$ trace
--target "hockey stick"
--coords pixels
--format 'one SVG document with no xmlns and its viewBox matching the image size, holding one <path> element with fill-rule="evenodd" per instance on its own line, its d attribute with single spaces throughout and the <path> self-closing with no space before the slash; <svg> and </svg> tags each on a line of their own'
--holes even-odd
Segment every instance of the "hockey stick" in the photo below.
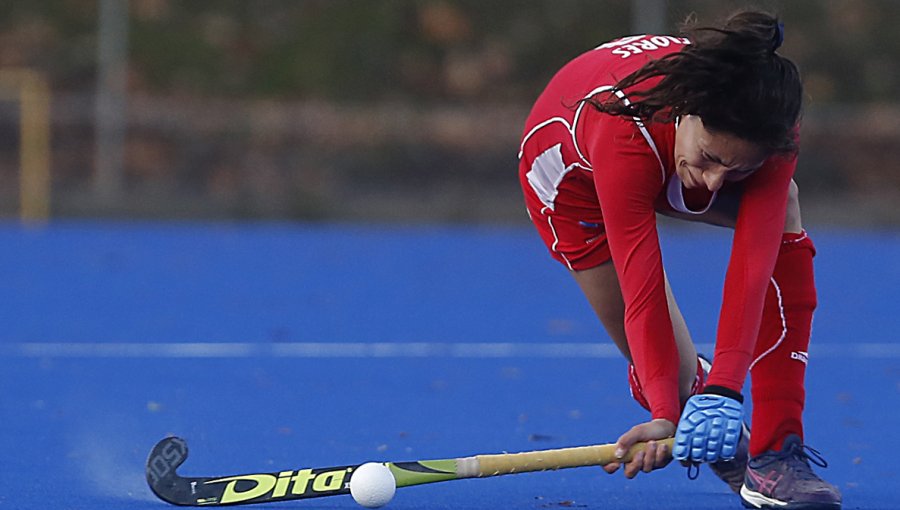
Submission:
<svg viewBox="0 0 900 510">
<path fill-rule="evenodd" d="M 146 477 L 152 491 L 164 501 L 180 506 L 220 506 L 283 501 L 348 494 L 350 477 L 357 465 L 292 470 L 276 472 L 214 477 L 181 477 L 175 471 L 188 457 L 187 441 L 177 437 L 169 437 L 158 442 L 151 452 L 146 465 Z M 401 487 L 460 479 L 589 466 L 601 466 L 615 461 L 626 462 L 646 446 L 643 442 L 632 447 L 623 459 L 615 459 L 615 444 L 609 444 L 524 452 L 484 455 L 452 459 L 386 463 L 395 478 L 397 487 Z M 671 450 L 673 439 L 659 441 Z"/>
</svg>

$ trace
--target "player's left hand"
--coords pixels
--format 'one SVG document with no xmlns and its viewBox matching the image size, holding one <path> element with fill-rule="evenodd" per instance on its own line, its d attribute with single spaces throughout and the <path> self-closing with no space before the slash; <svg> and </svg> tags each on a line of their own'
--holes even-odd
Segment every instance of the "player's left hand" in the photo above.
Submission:
<svg viewBox="0 0 900 510">
<path fill-rule="evenodd" d="M 656 469 L 664 467 L 670 463 L 672 459 L 671 452 L 667 445 L 655 442 L 674 436 L 676 425 L 666 419 L 656 419 L 651 421 L 636 425 L 620 437 L 616 443 L 616 453 L 620 458 L 635 444 L 639 442 L 648 442 L 647 446 L 644 451 L 636 453 L 632 460 L 624 464 L 623 472 L 626 477 L 630 479 L 635 477 L 641 471 L 648 473 Z M 603 466 L 604 471 L 611 474 L 616 472 L 623 464 L 619 462 L 615 462 Z"/>
<path fill-rule="evenodd" d="M 714 462 L 720 460 L 731 460 L 736 454 L 743 427 L 743 407 L 739 400 L 724 395 L 704 393 L 690 397 L 686 403 L 676 431 L 673 452 L 674 459 L 686 462 Z"/>
</svg>

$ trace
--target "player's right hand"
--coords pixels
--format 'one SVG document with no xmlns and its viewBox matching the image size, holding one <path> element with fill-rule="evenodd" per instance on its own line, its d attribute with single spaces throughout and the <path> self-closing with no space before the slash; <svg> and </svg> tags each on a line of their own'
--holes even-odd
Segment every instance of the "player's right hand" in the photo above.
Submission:
<svg viewBox="0 0 900 510">
<path fill-rule="evenodd" d="M 624 464 L 623 471 L 625 476 L 630 479 L 635 477 L 641 471 L 648 473 L 652 471 L 667 466 L 672 459 L 671 452 L 667 446 L 656 442 L 673 436 L 676 430 L 676 425 L 666 419 L 656 419 L 651 421 L 636 425 L 620 437 L 616 443 L 616 455 L 621 458 L 635 444 L 639 442 L 648 442 L 646 449 L 637 453 L 631 461 Z M 623 464 L 619 462 L 613 462 L 602 467 L 606 472 L 611 474 L 616 472 Z"/>
</svg>

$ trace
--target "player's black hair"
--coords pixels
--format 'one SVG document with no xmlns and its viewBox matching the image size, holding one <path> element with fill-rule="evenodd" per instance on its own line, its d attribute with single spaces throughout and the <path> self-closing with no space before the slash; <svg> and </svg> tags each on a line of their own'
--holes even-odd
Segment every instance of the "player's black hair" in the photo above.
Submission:
<svg viewBox="0 0 900 510">
<path fill-rule="evenodd" d="M 627 101 L 610 94 L 587 99 L 599 110 L 610 114 L 636 117 L 649 121 L 670 121 L 679 116 L 698 115 L 707 129 L 727 133 L 757 144 L 772 152 L 790 153 L 796 150 L 796 129 L 801 113 L 803 91 L 799 71 L 792 61 L 776 53 L 783 40 L 784 32 L 783 25 L 776 16 L 760 11 L 743 11 L 732 15 L 719 27 L 696 27 L 686 23 L 683 31 L 692 42 L 680 51 L 650 62 L 618 82 L 615 88 L 628 96 Z M 657 77 L 662 79 L 650 88 L 635 86 Z"/>
</svg>

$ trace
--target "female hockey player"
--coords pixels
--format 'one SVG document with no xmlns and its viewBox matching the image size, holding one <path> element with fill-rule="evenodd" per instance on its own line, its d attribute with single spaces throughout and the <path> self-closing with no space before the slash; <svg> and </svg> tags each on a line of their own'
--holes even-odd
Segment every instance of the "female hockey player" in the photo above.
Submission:
<svg viewBox="0 0 900 510">
<path fill-rule="evenodd" d="M 650 441 L 647 450 L 628 463 L 606 466 L 609 473 L 622 467 L 628 478 L 666 465 L 672 457 L 690 463 L 705 462 L 738 493 L 746 507 L 786 509 L 840 509 L 841 493 L 814 473 L 809 462 L 825 467 L 824 460 L 803 444 L 804 381 L 812 315 L 817 302 L 813 271 L 814 245 L 802 226 L 796 185 L 792 179 L 796 165 L 802 86 L 796 65 L 776 52 L 783 40 L 783 25 L 769 13 L 746 11 L 733 15 L 722 26 L 689 28 L 685 37 L 644 35 L 627 37 L 606 43 L 574 59 L 557 73 L 535 104 L 527 120 L 520 152 L 520 178 L 529 214 L 552 255 L 571 272 L 608 333 L 628 361 L 632 396 L 651 412 L 651 420 L 633 427 L 616 442 L 622 452 L 638 441 Z M 712 367 L 708 372 L 697 354 L 665 276 L 656 224 L 657 213 L 692 221 L 712 223 L 733 228 L 734 236 L 725 282 Z M 743 427 L 742 387 L 749 372 L 751 376 L 752 436 Z M 704 253 L 698 251 L 692 271 L 704 271 Z M 655 441 L 675 436 L 673 452 Z"/>
</svg>

